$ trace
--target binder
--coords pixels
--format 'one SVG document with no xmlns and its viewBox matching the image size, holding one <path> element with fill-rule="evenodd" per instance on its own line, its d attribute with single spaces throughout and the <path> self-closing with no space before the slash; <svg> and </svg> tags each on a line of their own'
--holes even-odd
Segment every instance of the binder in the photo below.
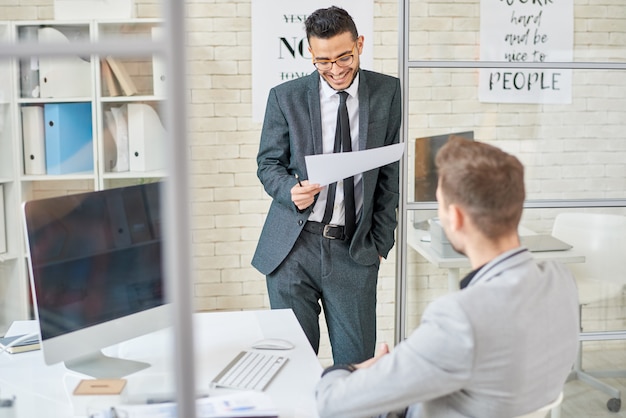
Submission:
<svg viewBox="0 0 626 418">
<path fill-rule="evenodd" d="M 137 94 L 138 91 L 132 79 L 126 70 L 123 64 L 110 56 L 106 56 L 106 60 L 112 71 L 123 92 L 127 96 L 131 96 Z"/>
<path fill-rule="evenodd" d="M 20 74 L 20 94 L 22 98 L 38 98 L 40 94 L 39 90 L 39 61 L 37 57 L 32 57 L 19 60 Z M 38 42 L 38 27 L 34 26 L 26 26 L 19 29 L 19 35 L 20 41 L 33 42 Z"/>
<path fill-rule="evenodd" d="M 127 117 L 127 105 L 123 105 L 119 107 L 112 107 L 109 113 L 105 112 L 105 117 L 115 144 L 115 163 L 109 166 L 111 172 L 124 172 L 129 171 L 129 143 Z"/>
<path fill-rule="evenodd" d="M 41 106 L 21 106 L 22 120 L 22 133 L 24 160 L 24 174 L 29 175 L 46 175 L 45 146 L 44 117 L 44 108 Z"/>
<path fill-rule="evenodd" d="M 117 156 L 116 143 L 112 133 L 115 127 L 112 114 L 110 110 L 104 110 L 104 123 L 102 135 L 103 149 L 103 168 L 105 172 L 112 172 L 112 171 L 117 163 Z"/>
<path fill-rule="evenodd" d="M 44 104 L 46 169 L 48 174 L 63 174 L 79 172 L 92 171 L 94 167 L 93 152 L 92 123 L 91 103 L 68 103 Z"/>
<path fill-rule="evenodd" d="M 4 188 L 3 184 L 0 184 L 0 253 L 7 253 L 6 238 L 6 227 L 5 229 L 6 222 L 5 218 L 4 199 Z"/>
<path fill-rule="evenodd" d="M 45 98 L 76 97 L 87 97 L 91 96 L 91 63 L 77 56 L 60 58 L 50 57 L 40 57 L 39 62 L 39 77 L 40 97 Z M 49 42 L 62 43 L 68 43 L 70 42 L 66 36 L 57 29 L 49 27 L 45 27 L 38 30 L 39 43 Z"/>
<path fill-rule="evenodd" d="M 113 97 L 120 96 L 121 92 L 120 93 L 120 88 L 121 88 L 116 80 L 110 67 L 106 60 L 101 60 L 101 75 L 104 82 L 104 86 L 106 86 L 106 95 Z"/>
<path fill-rule="evenodd" d="M 164 168 L 165 164 L 165 140 L 166 132 L 155 109 L 146 104 L 140 103 L 128 103 L 128 133 L 129 147 L 130 171 L 150 171 Z"/>
<path fill-rule="evenodd" d="M 158 97 L 164 97 L 166 93 L 166 86 L 165 84 L 166 78 L 165 76 L 166 64 L 163 57 L 157 55 L 153 55 L 153 94 Z M 163 28 L 159 27 L 152 27 L 152 37 L 153 41 L 158 41 L 162 40 L 163 36 Z"/>
</svg>

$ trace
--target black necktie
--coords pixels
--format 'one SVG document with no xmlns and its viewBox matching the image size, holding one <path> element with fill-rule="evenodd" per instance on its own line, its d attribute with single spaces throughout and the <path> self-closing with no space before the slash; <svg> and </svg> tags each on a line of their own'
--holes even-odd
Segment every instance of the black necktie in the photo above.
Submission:
<svg viewBox="0 0 626 418">
<path fill-rule="evenodd" d="M 344 152 L 352 152 L 349 120 L 346 102 L 348 95 L 345 91 L 339 92 L 340 100 L 337 117 L 337 123 L 334 148 L 334 152 L 339 152 L 340 148 Z M 355 228 L 355 217 L 356 219 L 354 192 L 354 180 L 352 176 L 343 180 L 344 192 L 345 222 L 345 235 L 352 238 Z M 329 187 L 326 207 L 322 223 L 327 224 L 331 219 L 333 210 L 336 187 L 336 183 L 332 183 Z"/>
</svg>

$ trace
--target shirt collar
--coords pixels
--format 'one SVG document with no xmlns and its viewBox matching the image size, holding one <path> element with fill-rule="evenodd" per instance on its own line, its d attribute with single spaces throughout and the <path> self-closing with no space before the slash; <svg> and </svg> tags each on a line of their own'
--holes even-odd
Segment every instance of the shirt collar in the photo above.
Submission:
<svg viewBox="0 0 626 418">
<path fill-rule="evenodd" d="M 320 74 L 320 78 L 321 92 L 322 96 L 327 99 L 331 98 L 335 94 L 339 92 L 332 88 L 324 79 Z M 360 71 L 359 71 L 351 85 L 345 90 L 351 97 L 357 97 L 359 84 L 359 79 Z"/>
<path fill-rule="evenodd" d="M 465 289 L 463 288 L 467 287 L 474 277 L 484 266 L 484 264 L 476 269 L 467 274 L 461 281 L 460 284 L 460 289 Z"/>
<path fill-rule="evenodd" d="M 494 275 L 498 276 L 503 268 L 510 268 L 510 263 L 507 263 L 507 260 L 517 258 L 522 254 L 524 254 L 517 262 L 528 259 L 532 259 L 532 257 L 527 249 L 523 247 L 519 247 L 505 252 L 474 271 L 468 274 L 469 278 L 465 277 L 462 281 L 466 281 L 465 286 L 473 285 L 485 278 L 488 282 Z"/>
</svg>

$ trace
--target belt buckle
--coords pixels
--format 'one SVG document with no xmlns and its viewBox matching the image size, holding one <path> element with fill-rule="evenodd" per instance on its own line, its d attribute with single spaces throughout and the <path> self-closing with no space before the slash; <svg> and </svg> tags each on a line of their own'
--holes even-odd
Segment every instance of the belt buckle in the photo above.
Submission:
<svg viewBox="0 0 626 418">
<path fill-rule="evenodd" d="M 322 235 L 324 238 L 331 239 L 337 239 L 337 237 L 327 234 L 330 232 L 331 228 L 335 228 L 339 225 L 327 224 L 325 224 L 323 230 Z"/>
</svg>

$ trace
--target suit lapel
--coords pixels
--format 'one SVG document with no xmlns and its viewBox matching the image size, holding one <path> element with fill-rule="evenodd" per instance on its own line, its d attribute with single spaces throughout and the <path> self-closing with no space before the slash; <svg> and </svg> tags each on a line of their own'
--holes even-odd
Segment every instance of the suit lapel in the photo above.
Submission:
<svg viewBox="0 0 626 418">
<path fill-rule="evenodd" d="M 312 139 L 313 143 L 313 149 L 315 155 L 323 153 L 322 130 L 321 121 L 321 114 L 319 90 L 320 77 L 317 71 L 308 76 L 309 78 L 307 97 Z"/>
<path fill-rule="evenodd" d="M 364 150 L 368 149 L 367 139 L 368 137 L 369 115 L 369 90 L 367 82 L 366 73 L 360 70 L 359 73 L 359 87 L 358 91 L 359 107 L 359 150 Z"/>
</svg>

